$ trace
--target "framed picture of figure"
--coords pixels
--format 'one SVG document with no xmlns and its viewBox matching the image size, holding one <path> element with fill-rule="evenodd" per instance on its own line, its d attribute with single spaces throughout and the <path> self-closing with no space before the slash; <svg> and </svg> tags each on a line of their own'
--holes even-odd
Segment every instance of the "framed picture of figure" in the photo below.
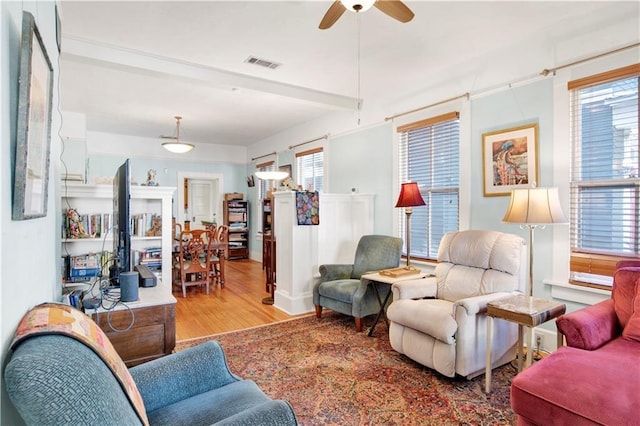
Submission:
<svg viewBox="0 0 640 426">
<path fill-rule="evenodd" d="M 484 196 L 500 196 L 509 195 L 512 189 L 531 188 L 536 187 L 538 182 L 538 124 L 534 123 L 512 128 L 485 133 L 482 136 Z"/>
</svg>

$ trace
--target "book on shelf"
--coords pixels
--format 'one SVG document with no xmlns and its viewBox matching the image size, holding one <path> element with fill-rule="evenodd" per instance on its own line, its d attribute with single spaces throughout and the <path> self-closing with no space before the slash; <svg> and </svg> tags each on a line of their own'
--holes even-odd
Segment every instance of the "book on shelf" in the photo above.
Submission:
<svg viewBox="0 0 640 426">
<path fill-rule="evenodd" d="M 162 220 L 161 215 L 150 213 L 140 213 L 131 216 L 131 235 L 143 237 L 144 236 L 161 236 L 162 228 Z"/>
<path fill-rule="evenodd" d="M 145 265 L 150 269 L 156 271 L 162 269 L 162 247 L 149 247 L 139 250 L 134 250 L 133 259 L 134 265 Z"/>
<path fill-rule="evenodd" d="M 63 302 L 78 309 L 83 310 L 82 301 L 83 296 L 84 292 L 81 290 L 74 290 L 69 292 L 64 295 Z"/>
<path fill-rule="evenodd" d="M 246 214 L 244 213 L 236 213 L 230 212 L 229 217 L 229 222 L 245 222 L 246 220 Z"/>
<path fill-rule="evenodd" d="M 112 220 L 112 213 L 104 213 L 102 216 L 102 229 L 103 233 L 107 234 L 110 232 L 113 221 Z"/>
<path fill-rule="evenodd" d="M 90 253 L 79 255 L 68 255 L 63 257 L 63 282 L 83 282 L 88 281 L 95 277 L 102 276 L 108 276 L 108 265 L 111 254 L 110 252 L 103 252 L 99 253 Z"/>
<path fill-rule="evenodd" d="M 98 213 L 85 214 L 80 212 L 74 208 L 64 210 L 62 224 L 62 238 L 67 239 L 96 238 L 100 238 L 104 236 L 104 232 L 108 232 L 111 222 L 111 213 L 102 214 Z"/>
</svg>

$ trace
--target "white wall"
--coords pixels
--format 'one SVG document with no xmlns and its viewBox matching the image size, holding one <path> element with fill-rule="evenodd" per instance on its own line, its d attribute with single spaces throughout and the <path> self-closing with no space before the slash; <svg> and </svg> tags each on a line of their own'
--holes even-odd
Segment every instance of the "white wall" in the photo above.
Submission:
<svg viewBox="0 0 640 426">
<path fill-rule="evenodd" d="M 339 194 L 348 194 L 354 191 L 361 194 L 377 194 L 374 199 L 375 211 L 374 233 L 389 235 L 393 233 L 392 209 L 388 207 L 395 202 L 391 195 L 393 191 L 393 179 L 390 179 L 394 171 L 392 146 L 393 130 L 390 122 L 385 124 L 363 130 L 361 132 L 330 139 L 328 149 L 324 157 L 328 165 L 327 169 L 329 185 L 325 187 L 324 192 Z"/>
<path fill-rule="evenodd" d="M 0 184 L 2 200 L 0 204 L 0 330 L 2 354 L 1 365 L 5 363 L 11 338 L 20 320 L 29 308 L 39 303 L 57 300 L 60 294 L 59 269 L 60 247 L 59 240 L 60 218 L 60 203 L 58 187 L 55 183 L 59 181 L 58 161 L 51 161 L 48 192 L 47 217 L 24 221 L 12 221 L 11 214 L 17 117 L 19 60 L 22 14 L 23 9 L 32 13 L 41 34 L 54 71 L 51 159 L 59 158 L 61 145 L 58 135 L 60 116 L 57 109 L 58 95 L 56 81 L 58 77 L 58 53 L 56 44 L 55 11 L 52 1 L 26 2 L 4 2 L 0 3 L 0 100 Z M 22 424 L 19 417 L 9 402 L 3 383 L 2 384 L 0 423 L 4 425 Z"/>
<path fill-rule="evenodd" d="M 87 151 L 89 155 L 111 155 L 115 153 L 126 153 L 130 157 L 140 157 L 149 159 L 172 160 L 199 162 L 220 162 L 236 164 L 245 164 L 247 152 L 246 147 L 214 144 L 194 144 L 195 148 L 190 152 L 182 154 L 171 153 L 162 147 L 163 140 L 159 138 L 147 138 L 111 133 L 87 131 Z M 181 142 L 191 143 L 186 139 Z"/>
</svg>

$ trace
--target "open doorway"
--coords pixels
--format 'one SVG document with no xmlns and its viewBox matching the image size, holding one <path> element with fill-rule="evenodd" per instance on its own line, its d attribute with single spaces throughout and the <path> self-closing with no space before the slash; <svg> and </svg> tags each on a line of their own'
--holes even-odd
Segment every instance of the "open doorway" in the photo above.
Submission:
<svg viewBox="0 0 640 426">
<path fill-rule="evenodd" d="M 179 223 L 183 223 L 187 219 L 191 220 L 192 229 L 203 228 L 202 221 L 212 222 L 214 218 L 214 213 L 217 223 L 221 223 L 222 219 L 222 199 L 223 175 L 219 174 L 188 172 L 178 172 L 178 183 L 176 203 L 176 218 Z"/>
</svg>

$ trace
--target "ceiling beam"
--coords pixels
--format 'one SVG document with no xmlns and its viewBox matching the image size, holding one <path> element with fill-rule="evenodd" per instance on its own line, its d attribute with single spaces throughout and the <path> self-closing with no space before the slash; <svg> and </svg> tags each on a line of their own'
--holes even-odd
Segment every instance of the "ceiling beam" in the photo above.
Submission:
<svg viewBox="0 0 640 426">
<path fill-rule="evenodd" d="M 98 63 L 102 65 L 139 73 L 151 73 L 171 78 L 178 78 L 202 82 L 218 88 L 229 90 L 233 88 L 237 88 L 267 93 L 292 99 L 334 110 L 358 110 L 358 99 L 278 82 L 223 70 L 198 64 L 88 40 L 64 35 L 62 45 L 62 59 L 87 63 Z"/>
</svg>

